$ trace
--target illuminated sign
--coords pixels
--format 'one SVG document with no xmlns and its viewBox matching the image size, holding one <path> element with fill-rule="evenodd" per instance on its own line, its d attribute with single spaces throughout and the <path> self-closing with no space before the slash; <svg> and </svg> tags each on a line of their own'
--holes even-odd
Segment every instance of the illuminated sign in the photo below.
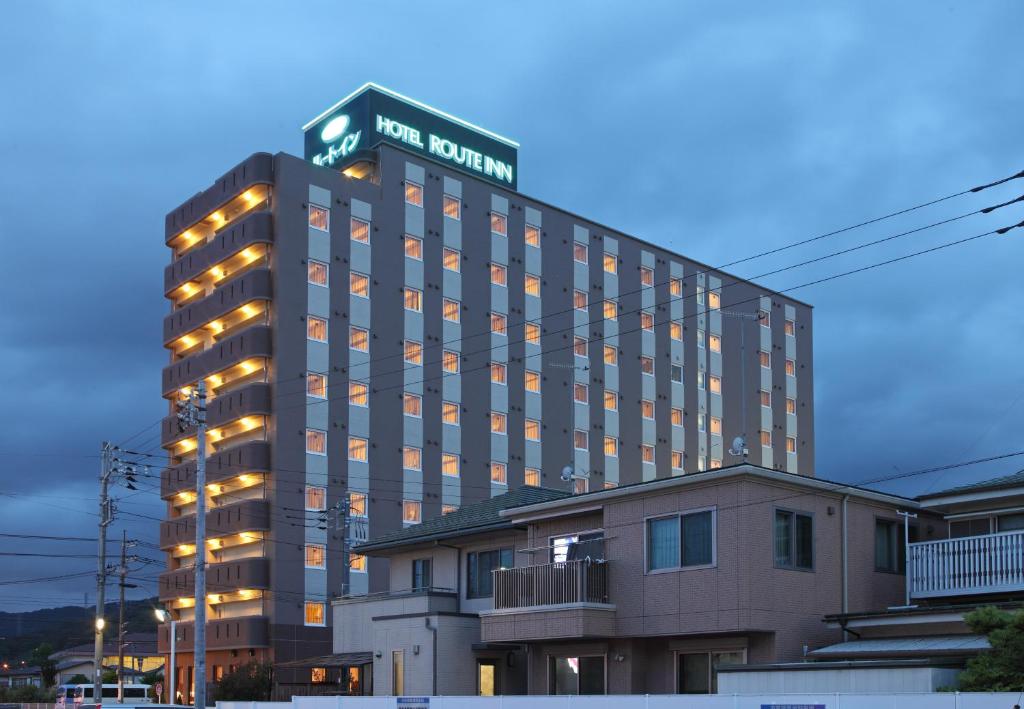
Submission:
<svg viewBox="0 0 1024 709">
<path fill-rule="evenodd" d="M 315 164 L 340 168 L 361 158 L 359 152 L 387 143 L 418 153 L 456 169 L 513 189 L 517 188 L 517 143 L 379 86 L 368 83 L 305 126 L 305 158 Z"/>
</svg>

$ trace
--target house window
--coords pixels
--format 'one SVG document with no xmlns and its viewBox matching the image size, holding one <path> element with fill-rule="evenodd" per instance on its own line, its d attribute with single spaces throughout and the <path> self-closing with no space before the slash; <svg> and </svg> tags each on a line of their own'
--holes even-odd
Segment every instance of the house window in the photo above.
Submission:
<svg viewBox="0 0 1024 709">
<path fill-rule="evenodd" d="M 458 511 L 459 507 L 458 505 L 450 504 L 442 504 L 442 515 L 446 515 Z"/>
<path fill-rule="evenodd" d="M 526 419 L 524 424 L 525 436 L 526 439 L 532 441 L 541 441 L 541 425 L 538 420 L 530 419 Z"/>
<path fill-rule="evenodd" d="M 325 683 L 327 680 L 327 672 L 326 668 L 320 667 L 311 668 L 311 682 L 315 684 Z"/>
<path fill-rule="evenodd" d="M 684 413 L 682 408 L 674 407 L 671 410 L 671 414 L 670 418 L 672 426 L 683 426 L 683 421 Z"/>
<path fill-rule="evenodd" d="M 574 336 L 573 346 L 574 354 L 581 357 L 588 357 L 588 340 L 584 337 L 578 336 Z"/>
<path fill-rule="evenodd" d="M 670 338 L 677 341 L 682 341 L 683 337 L 683 327 L 681 323 L 676 321 L 670 322 Z"/>
<path fill-rule="evenodd" d="M 496 313 L 491 313 L 490 318 L 491 333 L 504 336 L 507 335 L 507 318 L 504 314 Z"/>
<path fill-rule="evenodd" d="M 422 291 L 409 287 L 404 287 L 404 308 L 407 310 L 417 312 L 422 312 Z"/>
<path fill-rule="evenodd" d="M 717 668 L 723 665 L 746 664 L 745 650 L 705 653 L 679 653 L 678 658 L 678 692 L 682 694 L 712 694 L 717 692 Z"/>
<path fill-rule="evenodd" d="M 309 226 L 322 231 L 329 231 L 329 210 L 323 207 L 311 204 L 309 207 Z"/>
<path fill-rule="evenodd" d="M 655 450 L 653 445 L 645 444 L 641 444 L 641 459 L 643 463 L 653 464 L 655 461 Z"/>
<path fill-rule="evenodd" d="M 541 282 L 539 277 L 531 274 L 525 274 L 524 281 L 525 294 L 539 297 L 541 294 Z"/>
<path fill-rule="evenodd" d="M 681 297 L 683 294 L 683 282 L 681 278 L 671 278 L 669 285 L 670 294 L 674 297 Z"/>
<path fill-rule="evenodd" d="M 722 460 L 720 459 L 712 458 L 709 464 L 709 468 L 713 470 L 716 469 L 720 469 L 722 466 Z"/>
<path fill-rule="evenodd" d="M 612 411 L 618 411 L 618 396 L 615 391 L 606 389 L 603 395 L 605 410 Z"/>
<path fill-rule="evenodd" d="M 711 375 L 709 377 L 709 392 L 720 394 L 721 392 L 721 378 L 717 376 Z"/>
<path fill-rule="evenodd" d="M 585 264 L 588 263 L 588 248 L 586 244 L 578 242 L 574 242 L 573 247 L 573 260 L 579 263 Z"/>
<path fill-rule="evenodd" d="M 422 260 L 423 257 L 422 252 L 423 246 L 420 238 L 406 234 L 404 237 L 404 242 L 405 256 L 417 260 Z"/>
<path fill-rule="evenodd" d="M 696 332 L 697 340 L 697 344 L 698 348 L 705 348 L 706 344 L 705 331 L 702 329 L 697 329 Z"/>
<path fill-rule="evenodd" d="M 407 392 L 406 391 L 403 395 L 403 411 L 404 415 L 416 417 L 418 418 L 422 417 L 422 400 L 421 396 Z"/>
<path fill-rule="evenodd" d="M 491 228 L 492 233 L 498 234 L 502 236 L 507 236 L 507 216 L 493 212 L 490 214 Z"/>
<path fill-rule="evenodd" d="M 716 310 L 720 308 L 720 293 L 713 291 L 708 291 L 708 305 L 710 310 Z"/>
<path fill-rule="evenodd" d="M 423 355 L 423 348 L 422 343 L 410 340 L 406 340 L 404 344 L 404 358 L 405 362 L 415 365 L 422 365 Z"/>
<path fill-rule="evenodd" d="M 706 509 L 647 520 L 647 571 L 705 566 L 715 564 L 715 509 Z"/>
<path fill-rule="evenodd" d="M 788 376 L 795 376 L 795 361 L 791 359 L 786 359 L 785 364 L 785 374 Z"/>
<path fill-rule="evenodd" d="M 762 368 L 771 368 L 771 356 L 769 352 L 759 351 L 759 363 Z"/>
<path fill-rule="evenodd" d="M 795 336 L 795 321 L 788 319 L 785 322 L 784 331 L 786 336 Z"/>
<path fill-rule="evenodd" d="M 497 263 L 490 263 L 490 282 L 495 285 L 502 286 L 507 286 L 507 270 L 505 266 Z"/>
<path fill-rule="evenodd" d="M 703 472 L 707 470 L 707 465 L 706 456 L 700 455 L 697 459 L 697 468 L 698 472 Z"/>
<path fill-rule="evenodd" d="M 445 320 L 456 323 L 460 322 L 460 303 L 455 300 L 444 297 L 442 315 Z"/>
<path fill-rule="evenodd" d="M 411 446 L 403 446 L 403 468 L 409 470 L 418 471 L 422 471 L 422 451 L 420 448 Z"/>
<path fill-rule="evenodd" d="M 503 435 L 507 433 L 507 419 L 505 413 L 496 412 L 492 411 L 490 414 L 490 428 L 492 433 L 501 434 Z"/>
<path fill-rule="evenodd" d="M 350 436 L 348 442 L 348 459 L 352 461 L 362 462 L 366 462 L 368 458 L 368 444 L 367 439 L 358 437 Z"/>
<path fill-rule="evenodd" d="M 614 254 L 606 253 L 603 256 L 603 268 L 606 273 L 617 274 L 618 259 Z"/>
<path fill-rule="evenodd" d="M 581 290 L 574 290 L 573 297 L 573 305 L 575 310 L 586 311 L 588 307 L 588 297 L 586 292 Z"/>
<path fill-rule="evenodd" d="M 450 402 L 444 401 L 446 402 L 442 402 L 442 419 L 445 424 L 458 425 L 460 424 L 460 408 L 458 403 Z"/>
<path fill-rule="evenodd" d="M 589 398 L 588 391 L 588 385 L 581 383 L 575 383 L 573 388 L 574 400 L 575 402 L 584 404 L 588 403 Z"/>
<path fill-rule="evenodd" d="M 417 183 L 406 181 L 405 184 L 405 199 L 406 203 L 416 206 L 422 206 L 423 202 L 423 187 Z"/>
<path fill-rule="evenodd" d="M 905 545 L 903 525 L 900 521 L 876 519 L 875 530 L 875 570 L 881 572 L 905 574 Z"/>
<path fill-rule="evenodd" d="M 721 338 L 719 335 L 711 334 L 708 339 L 709 349 L 713 352 L 721 352 Z"/>
<path fill-rule="evenodd" d="M 326 455 L 326 431 L 311 429 L 306 429 L 306 452 L 311 454 L 322 455 Z"/>
<path fill-rule="evenodd" d="M 641 400 L 641 417 L 647 419 L 655 419 L 655 405 L 653 400 L 645 400 Z"/>
<path fill-rule="evenodd" d="M 441 466 L 442 474 L 452 477 L 458 477 L 460 473 L 459 468 L 459 464 L 460 460 L 458 455 L 450 453 L 442 453 L 441 460 Z"/>
<path fill-rule="evenodd" d="M 505 364 L 497 362 L 492 362 L 490 365 L 490 374 L 491 382 L 504 385 L 507 383 L 507 368 Z"/>
<path fill-rule="evenodd" d="M 541 377 L 539 372 L 526 370 L 524 375 L 525 389 L 530 392 L 540 393 L 541 385 Z"/>
<path fill-rule="evenodd" d="M 813 570 L 813 519 L 810 515 L 784 510 L 776 510 L 774 517 L 774 547 L 775 567 L 782 568 L 808 570 Z"/>
<path fill-rule="evenodd" d="M 461 216 L 461 203 L 458 198 L 447 194 L 443 195 L 443 212 L 444 216 L 457 220 L 460 220 Z"/>
<path fill-rule="evenodd" d="M 321 626 L 325 625 L 325 603 L 317 601 L 305 601 L 305 625 L 310 626 Z"/>
<path fill-rule="evenodd" d="M 490 472 L 491 482 L 494 483 L 503 485 L 507 484 L 507 466 L 503 463 L 491 461 L 490 466 Z"/>
<path fill-rule="evenodd" d="M 762 407 L 771 408 L 771 391 L 761 390 L 759 392 L 760 404 Z"/>
<path fill-rule="evenodd" d="M 328 325 L 327 320 L 313 316 L 308 316 L 307 323 L 307 335 L 308 339 L 321 342 L 327 342 L 327 329 Z"/>
<path fill-rule="evenodd" d="M 352 217 L 350 220 L 350 236 L 351 240 L 362 243 L 369 243 L 370 227 L 369 222 Z"/>
<path fill-rule="evenodd" d="M 325 375 L 311 372 L 307 372 L 307 395 L 315 398 L 322 399 L 326 398 L 327 390 L 327 380 Z"/>
<path fill-rule="evenodd" d="M 305 489 L 305 509 L 311 511 L 322 511 L 326 509 L 326 488 L 322 487 L 307 485 Z"/>
<path fill-rule="evenodd" d="M 616 321 L 618 314 L 618 310 L 616 302 L 613 300 L 605 300 L 603 304 L 603 315 L 605 319 Z"/>
<path fill-rule="evenodd" d="M 305 568 L 321 569 L 325 568 L 325 546 L 321 544 L 309 543 L 305 543 Z"/>
<path fill-rule="evenodd" d="M 525 485 L 534 486 L 540 486 L 540 472 L 538 469 L 529 467 L 524 469 L 524 481 Z"/>
<path fill-rule="evenodd" d="M 603 357 L 605 365 L 617 366 L 618 362 L 618 351 L 616 347 L 612 345 L 604 345 L 603 350 Z"/>
<path fill-rule="evenodd" d="M 525 339 L 526 343 L 535 345 L 540 344 L 540 326 L 533 323 L 525 323 Z"/>
<path fill-rule="evenodd" d="M 540 248 L 540 231 L 538 227 L 531 225 L 525 225 L 525 231 L 524 238 L 526 245 Z"/>
<path fill-rule="evenodd" d="M 368 404 L 368 385 L 362 382 L 349 381 L 349 403 L 352 405 L 366 407 Z"/>
<path fill-rule="evenodd" d="M 786 414 L 796 414 L 796 403 L 795 399 L 786 397 Z"/>
<path fill-rule="evenodd" d="M 721 418 L 715 417 L 710 417 L 710 433 L 714 435 L 722 435 L 722 422 Z"/>
<path fill-rule="evenodd" d="M 796 453 L 796 441 L 795 437 L 786 437 L 786 447 L 787 453 Z"/>
<path fill-rule="evenodd" d="M 706 431 L 706 423 L 707 417 L 705 413 L 698 413 L 697 418 L 697 427 L 699 432 L 703 432 Z"/>
<path fill-rule="evenodd" d="M 588 431 L 580 429 L 575 429 L 573 437 L 574 449 L 579 450 L 588 450 Z"/>
<path fill-rule="evenodd" d="M 452 248 L 444 247 L 442 259 L 444 269 L 455 272 L 459 272 L 461 263 L 460 260 L 460 252 Z"/>
<path fill-rule="evenodd" d="M 309 260 L 307 266 L 307 279 L 310 284 L 321 286 L 328 286 L 328 265 L 319 261 Z"/>
<path fill-rule="evenodd" d="M 359 492 L 349 492 L 349 505 L 348 512 L 352 517 L 367 518 L 367 494 Z"/>
<path fill-rule="evenodd" d="M 654 361 L 653 357 L 647 356 L 641 356 L 640 361 L 641 373 L 648 375 L 654 375 Z"/>
<path fill-rule="evenodd" d="M 402 504 L 403 508 L 403 522 L 407 524 L 417 524 L 421 522 L 421 502 L 410 500 L 403 500 Z"/>
<path fill-rule="evenodd" d="M 355 272 L 350 272 L 350 294 L 358 297 L 369 298 L 369 276 Z"/>
<path fill-rule="evenodd" d="M 417 591 L 425 590 L 430 588 L 432 583 L 432 576 L 431 559 L 428 558 L 424 559 L 415 559 L 412 563 L 412 590 Z"/>
<path fill-rule="evenodd" d="M 471 552 L 467 554 L 467 579 L 466 594 L 467 598 L 490 598 L 493 594 L 493 570 L 511 568 L 514 564 L 512 547 L 492 550 Z"/>
<path fill-rule="evenodd" d="M 771 432 L 766 430 L 759 431 L 760 443 L 762 447 L 770 448 L 772 444 L 771 436 Z"/>
<path fill-rule="evenodd" d="M 683 451 L 673 450 L 671 453 L 671 468 L 678 470 L 682 470 L 684 466 L 684 455 Z"/>
<path fill-rule="evenodd" d="M 671 381 L 681 383 L 683 382 L 683 368 L 678 365 L 671 365 L 670 370 L 670 375 Z"/>
<path fill-rule="evenodd" d="M 459 356 L 457 352 L 446 350 L 444 350 L 442 354 L 442 369 L 448 373 L 459 373 Z"/>
<path fill-rule="evenodd" d="M 768 328 L 770 327 L 770 313 L 765 310 L 759 310 L 757 313 L 758 323 L 759 321 L 760 326 Z"/>
<path fill-rule="evenodd" d="M 652 287 L 654 284 L 654 269 L 647 267 L 640 267 L 640 276 L 641 284 L 646 287 Z"/>
<path fill-rule="evenodd" d="M 350 553 L 349 556 L 349 567 L 351 572 L 360 572 L 365 573 L 367 569 L 367 559 L 365 555 Z"/>
<path fill-rule="evenodd" d="M 706 372 L 700 369 L 697 373 L 697 386 L 698 390 L 703 390 L 706 386 Z"/>
<path fill-rule="evenodd" d="M 604 436 L 604 454 L 608 457 L 618 457 L 618 439 L 611 436 Z"/>
<path fill-rule="evenodd" d="M 350 326 L 350 335 L 349 339 L 350 343 L 350 348 L 359 351 L 368 352 L 369 334 L 367 330 L 356 326 Z"/>
<path fill-rule="evenodd" d="M 561 657 L 551 657 L 549 669 L 549 695 L 600 695 L 606 693 L 605 678 L 605 656 Z"/>
<path fill-rule="evenodd" d="M 705 304 L 705 288 L 701 285 L 697 285 L 696 290 L 696 302 L 699 304 Z"/>
<path fill-rule="evenodd" d="M 647 312 L 640 312 L 640 320 L 641 328 L 646 331 L 653 331 L 654 327 L 654 314 Z"/>
</svg>

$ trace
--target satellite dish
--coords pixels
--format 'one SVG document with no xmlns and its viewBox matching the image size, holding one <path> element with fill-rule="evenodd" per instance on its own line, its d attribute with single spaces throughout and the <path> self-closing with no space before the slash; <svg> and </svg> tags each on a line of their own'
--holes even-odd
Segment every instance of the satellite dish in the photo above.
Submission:
<svg viewBox="0 0 1024 709">
<path fill-rule="evenodd" d="M 573 466 L 567 465 L 562 469 L 561 474 L 561 480 L 567 482 L 572 480 L 573 476 Z"/>
<path fill-rule="evenodd" d="M 738 436 L 733 439 L 732 444 L 728 452 L 732 455 L 737 456 L 744 456 L 748 453 L 744 439 L 742 436 Z"/>
</svg>

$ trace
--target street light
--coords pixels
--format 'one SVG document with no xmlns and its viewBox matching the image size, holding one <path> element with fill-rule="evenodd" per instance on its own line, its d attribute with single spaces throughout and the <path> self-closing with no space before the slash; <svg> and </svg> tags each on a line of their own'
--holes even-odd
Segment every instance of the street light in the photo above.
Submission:
<svg viewBox="0 0 1024 709">
<path fill-rule="evenodd" d="M 177 700 L 176 693 L 175 673 L 176 653 L 176 629 L 177 621 L 171 615 L 169 611 L 157 608 L 153 611 L 159 623 L 170 622 L 170 644 L 168 693 L 169 699 L 169 703 L 175 704 Z"/>
<path fill-rule="evenodd" d="M 95 621 L 95 627 L 97 631 L 102 632 L 105 626 L 105 619 L 102 617 L 97 617 Z"/>
</svg>

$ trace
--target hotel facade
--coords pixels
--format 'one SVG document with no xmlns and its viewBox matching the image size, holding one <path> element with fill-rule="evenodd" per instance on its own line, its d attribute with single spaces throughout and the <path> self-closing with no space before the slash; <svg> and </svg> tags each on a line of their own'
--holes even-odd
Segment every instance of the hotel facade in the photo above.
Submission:
<svg viewBox="0 0 1024 709">
<path fill-rule="evenodd" d="M 169 403 L 161 441 L 172 460 L 160 483 L 168 514 L 159 535 L 169 563 L 160 585 L 160 599 L 177 615 L 178 693 L 191 686 L 196 430 L 179 428 L 174 404 L 203 379 L 209 395 L 207 456 L 208 681 L 252 660 L 280 663 L 331 653 L 331 599 L 388 589 L 387 559 L 351 555 L 351 546 L 526 485 L 584 492 L 678 476 L 744 462 L 729 452 L 735 438 L 743 435 L 750 464 L 800 475 L 814 475 L 812 312 L 810 306 L 518 192 L 517 143 L 375 85 L 366 85 L 305 126 L 305 155 L 255 153 L 166 215 L 165 240 L 172 258 L 163 275 L 169 305 L 162 336 L 171 358 L 162 375 L 162 393 Z M 170 651 L 169 625 L 160 627 L 160 651 Z"/>
</svg>

